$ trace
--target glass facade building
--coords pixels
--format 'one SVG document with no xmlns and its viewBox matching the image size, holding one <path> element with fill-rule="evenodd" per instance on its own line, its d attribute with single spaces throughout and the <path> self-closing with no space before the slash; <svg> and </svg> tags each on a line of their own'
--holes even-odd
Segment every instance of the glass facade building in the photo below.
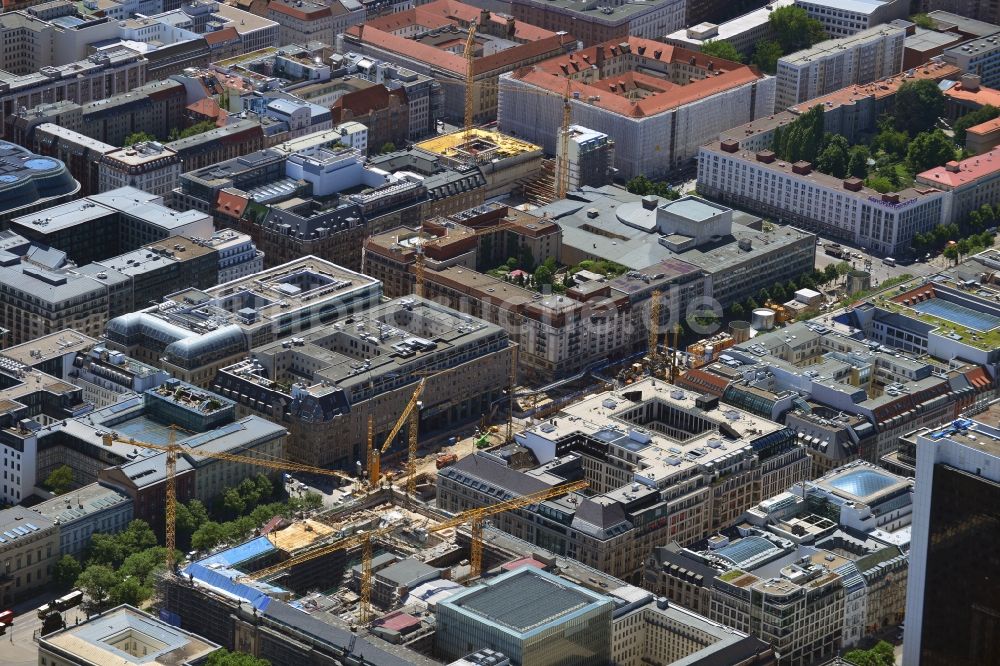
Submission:
<svg viewBox="0 0 1000 666">
<path fill-rule="evenodd" d="M 612 600 L 534 567 L 526 566 L 497 577 L 485 583 L 455 595 L 437 605 L 437 652 L 447 659 L 457 659 L 478 649 L 489 648 L 503 653 L 514 666 L 605 666 L 610 660 Z"/>
</svg>

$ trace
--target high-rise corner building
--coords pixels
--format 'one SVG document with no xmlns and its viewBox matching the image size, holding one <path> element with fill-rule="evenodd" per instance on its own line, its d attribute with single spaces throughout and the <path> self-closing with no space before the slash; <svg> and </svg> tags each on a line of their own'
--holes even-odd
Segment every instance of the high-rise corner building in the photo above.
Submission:
<svg viewBox="0 0 1000 666">
<path fill-rule="evenodd" d="M 1000 405 L 994 404 L 987 412 L 973 419 L 961 418 L 944 427 L 921 434 L 917 439 L 916 480 L 906 613 L 903 661 L 908 666 L 930 666 L 961 663 L 970 666 L 1000 663 L 1000 577 L 997 573 L 1000 562 L 1000 429 L 994 425 Z"/>
</svg>

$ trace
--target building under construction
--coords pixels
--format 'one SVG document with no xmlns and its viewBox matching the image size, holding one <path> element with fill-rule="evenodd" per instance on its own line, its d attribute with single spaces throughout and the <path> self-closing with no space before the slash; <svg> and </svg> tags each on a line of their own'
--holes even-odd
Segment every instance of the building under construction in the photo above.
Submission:
<svg viewBox="0 0 1000 666">
<path fill-rule="evenodd" d="M 476 127 L 438 136 L 416 143 L 416 148 L 440 157 L 451 167 L 473 164 L 480 167 L 487 181 L 486 198 L 506 194 L 537 178 L 541 174 L 543 152 L 540 146 L 496 131 Z"/>
</svg>

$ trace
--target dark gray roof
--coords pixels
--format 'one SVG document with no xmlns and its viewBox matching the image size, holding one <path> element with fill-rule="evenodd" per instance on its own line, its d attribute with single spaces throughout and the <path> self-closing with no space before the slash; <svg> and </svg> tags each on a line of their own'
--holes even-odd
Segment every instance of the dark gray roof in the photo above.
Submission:
<svg viewBox="0 0 1000 666">
<path fill-rule="evenodd" d="M 262 612 L 268 618 L 316 641 L 332 647 L 337 654 L 344 654 L 348 652 L 348 648 L 353 645 L 349 653 L 361 660 L 363 664 L 369 664 L 373 666 L 408 666 L 414 664 L 429 665 L 439 663 L 422 657 L 416 652 L 400 648 L 399 655 L 392 653 L 390 645 L 385 648 L 375 645 L 365 638 L 354 634 L 347 629 L 323 621 L 276 599 L 271 599 Z"/>
<path fill-rule="evenodd" d="M 421 561 L 408 558 L 390 565 L 376 574 L 379 578 L 383 578 L 398 586 L 414 586 L 438 576 L 439 570 Z"/>
<path fill-rule="evenodd" d="M 602 600 L 607 601 L 610 608 L 610 600 L 588 592 L 583 589 L 537 569 L 526 567 L 497 578 L 482 586 L 460 596 L 451 603 L 486 620 L 521 633 L 530 631 Z"/>
<path fill-rule="evenodd" d="M 503 489 L 514 495 L 524 495 L 547 489 L 551 485 L 537 478 L 510 468 L 503 464 L 478 454 L 474 454 L 461 459 L 453 465 L 442 469 L 438 474 L 469 485 L 470 481 L 478 480 Z"/>
<path fill-rule="evenodd" d="M 599 501 L 600 498 L 589 498 L 580 502 L 572 523 L 574 528 L 590 533 L 600 538 L 607 538 L 615 527 L 623 526 L 632 527 L 623 507 L 619 502 L 609 501 Z M 591 526 L 597 530 L 587 529 Z"/>
</svg>

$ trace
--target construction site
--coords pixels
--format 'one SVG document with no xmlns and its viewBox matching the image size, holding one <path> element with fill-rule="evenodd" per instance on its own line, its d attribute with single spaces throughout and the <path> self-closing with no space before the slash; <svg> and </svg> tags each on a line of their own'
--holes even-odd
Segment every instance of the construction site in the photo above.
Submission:
<svg viewBox="0 0 1000 666">
<path fill-rule="evenodd" d="M 310 662 L 435 664 L 435 613 L 438 603 L 479 583 L 483 575 L 510 571 L 526 566 L 555 571 L 597 589 L 621 583 L 485 525 L 492 515 L 585 489 L 587 482 L 577 481 L 462 513 L 451 516 L 407 499 L 389 487 L 368 494 L 352 508 L 329 512 L 310 512 L 290 518 L 275 517 L 248 540 L 181 563 L 174 572 L 163 576 L 160 587 L 160 618 L 217 642 L 262 655 L 282 655 L 281 663 Z"/>
</svg>

